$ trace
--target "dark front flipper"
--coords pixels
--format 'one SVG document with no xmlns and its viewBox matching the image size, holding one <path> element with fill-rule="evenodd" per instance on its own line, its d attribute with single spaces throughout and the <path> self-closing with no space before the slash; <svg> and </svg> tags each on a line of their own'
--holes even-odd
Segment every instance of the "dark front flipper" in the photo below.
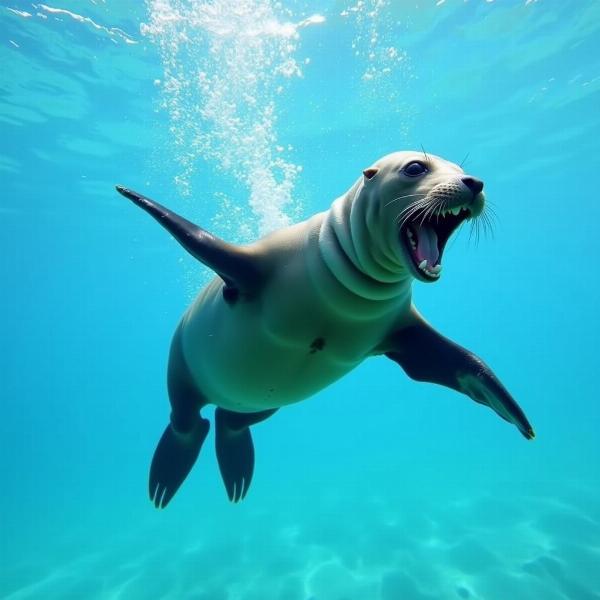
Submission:
<svg viewBox="0 0 600 600">
<path fill-rule="evenodd" d="M 237 502 L 243 499 L 246 495 L 252 479 L 254 467 L 254 448 L 249 427 L 271 416 L 276 410 L 270 410 L 253 413 L 237 413 L 219 408 L 215 411 L 216 453 L 221 474 L 229 499 L 233 502 Z"/>
<path fill-rule="evenodd" d="M 389 341 L 387 356 L 399 364 L 412 379 L 440 384 L 463 393 L 477 402 L 491 407 L 500 417 L 517 426 L 522 435 L 528 439 L 534 438 L 535 434 L 523 411 L 487 365 L 478 357 L 440 334 L 428 324 L 415 312 L 413 323 L 395 332 Z"/>
<path fill-rule="evenodd" d="M 228 285 L 239 288 L 243 291 L 251 291 L 256 288 L 259 277 L 259 271 L 255 259 L 246 249 L 227 243 L 154 201 L 134 191 L 120 186 L 115 186 L 118 192 L 146 211 L 174 236 L 177 241 L 193 256 L 216 272 Z"/>
<path fill-rule="evenodd" d="M 198 421 L 196 426 L 191 432 L 183 434 L 176 432 L 171 424 L 167 426 L 156 448 L 151 464 L 149 480 L 149 490 L 150 498 L 157 508 L 164 508 L 175 494 L 191 470 L 198 456 L 209 429 L 209 421 L 198 416 Z"/>
</svg>

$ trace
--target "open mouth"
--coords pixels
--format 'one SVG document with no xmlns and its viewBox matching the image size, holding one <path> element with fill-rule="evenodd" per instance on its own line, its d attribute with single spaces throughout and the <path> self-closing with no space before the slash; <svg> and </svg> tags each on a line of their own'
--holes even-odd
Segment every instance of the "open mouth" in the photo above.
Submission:
<svg viewBox="0 0 600 600">
<path fill-rule="evenodd" d="M 471 210 L 463 204 L 426 217 L 419 216 L 405 223 L 400 230 L 400 237 L 416 277 L 429 282 L 437 280 L 440 276 L 442 268 L 442 257 L 445 246 L 452 233 L 457 229 L 460 224 L 472 216 Z"/>
</svg>

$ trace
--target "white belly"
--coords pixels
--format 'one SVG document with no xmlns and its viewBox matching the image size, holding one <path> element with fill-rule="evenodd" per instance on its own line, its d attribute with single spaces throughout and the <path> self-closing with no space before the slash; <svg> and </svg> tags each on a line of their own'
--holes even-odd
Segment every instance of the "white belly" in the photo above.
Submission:
<svg viewBox="0 0 600 600">
<path fill-rule="evenodd" d="M 184 354 L 195 381 L 208 402 L 237 412 L 250 412 L 280 407 L 309 397 L 346 374 L 371 354 L 388 330 L 398 312 L 393 312 L 386 317 L 357 322 L 344 319 L 323 304 L 317 293 L 311 292 L 308 276 L 289 267 L 268 282 L 261 296 L 251 301 L 239 300 L 231 305 L 223 300 L 221 279 L 217 278 L 209 284 L 184 316 L 182 334 Z"/>
</svg>

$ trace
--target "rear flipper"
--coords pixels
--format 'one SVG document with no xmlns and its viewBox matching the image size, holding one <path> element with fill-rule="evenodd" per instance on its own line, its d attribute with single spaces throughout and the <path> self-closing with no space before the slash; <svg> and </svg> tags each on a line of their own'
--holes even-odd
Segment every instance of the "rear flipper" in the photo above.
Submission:
<svg viewBox="0 0 600 600">
<path fill-rule="evenodd" d="M 254 448 L 249 426 L 264 420 L 273 414 L 276 410 L 270 410 L 253 413 L 235 413 L 218 407 L 215 413 L 216 441 L 216 453 L 221 474 L 229 499 L 233 502 L 237 502 L 243 499 L 246 495 L 252 479 L 254 467 Z"/>
<path fill-rule="evenodd" d="M 165 430 L 157 446 L 151 464 L 149 482 L 149 492 L 150 498 L 157 508 L 164 508 L 174 496 L 194 465 L 209 430 L 209 421 L 199 416 L 199 411 L 206 403 L 198 389 L 187 367 L 182 349 L 180 327 L 174 334 L 170 350 L 167 383 L 171 408 L 170 423 Z"/>
<path fill-rule="evenodd" d="M 149 487 L 150 498 L 156 508 L 165 508 L 177 491 L 191 470 L 198 456 L 209 429 L 209 421 L 198 416 L 198 421 L 195 428 L 188 433 L 177 433 L 171 424 L 167 426 L 156 448 L 150 468 Z"/>
</svg>

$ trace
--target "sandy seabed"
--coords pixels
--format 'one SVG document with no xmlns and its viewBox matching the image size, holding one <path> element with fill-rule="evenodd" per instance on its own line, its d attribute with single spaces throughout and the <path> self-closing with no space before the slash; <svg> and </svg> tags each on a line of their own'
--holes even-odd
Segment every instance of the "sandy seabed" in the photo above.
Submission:
<svg viewBox="0 0 600 600">
<path fill-rule="evenodd" d="M 572 488 L 550 494 L 551 486 L 533 492 L 521 493 L 499 487 L 471 493 L 395 495 L 343 496 L 330 492 L 316 500 L 293 498 L 284 503 L 258 497 L 248 508 L 232 510 L 203 523 L 177 515 L 177 505 L 171 505 L 166 521 L 154 520 L 118 533 L 88 530 L 82 539 L 40 541 L 40 553 L 31 547 L 30 559 L 5 559 L 0 587 L 3 599 L 61 599 L 268 600 L 589 600 L 600 599 L 600 500 L 595 492 Z"/>
</svg>

